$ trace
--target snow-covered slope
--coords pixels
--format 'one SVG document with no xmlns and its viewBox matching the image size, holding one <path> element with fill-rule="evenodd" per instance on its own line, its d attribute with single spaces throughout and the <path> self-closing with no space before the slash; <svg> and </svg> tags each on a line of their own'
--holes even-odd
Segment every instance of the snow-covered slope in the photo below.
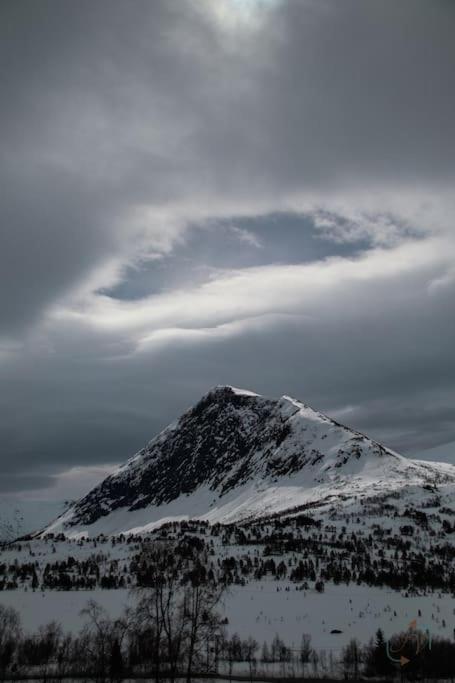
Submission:
<svg viewBox="0 0 455 683">
<path fill-rule="evenodd" d="M 170 425 L 138 453 L 53 523 L 43 533 L 64 533 L 69 536 L 129 533 L 138 533 L 152 529 L 166 521 L 199 518 L 213 522 L 230 523 L 278 513 L 291 514 L 293 509 L 315 504 L 319 506 L 361 499 L 388 492 L 436 486 L 453 491 L 455 484 L 455 467 L 447 464 L 409 460 L 318 412 L 301 402 L 287 396 L 274 400 L 228 386 L 214 388 L 176 422 Z"/>
</svg>

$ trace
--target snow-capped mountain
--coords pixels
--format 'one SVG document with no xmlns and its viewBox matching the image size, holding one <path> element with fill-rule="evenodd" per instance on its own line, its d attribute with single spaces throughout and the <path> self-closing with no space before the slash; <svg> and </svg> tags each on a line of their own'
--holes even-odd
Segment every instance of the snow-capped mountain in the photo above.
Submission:
<svg viewBox="0 0 455 683">
<path fill-rule="evenodd" d="M 288 396 L 272 399 L 228 386 L 218 386 L 205 395 L 198 403 L 152 440 L 149 444 L 62 515 L 42 533 L 64 533 L 68 536 L 145 532 L 168 521 L 198 518 L 212 522 L 231 523 L 279 514 L 288 515 L 304 508 L 340 504 L 392 492 L 434 488 L 453 493 L 455 484 L 455 467 L 451 465 L 410 460 L 384 447 L 360 433 L 350 429 Z"/>
</svg>

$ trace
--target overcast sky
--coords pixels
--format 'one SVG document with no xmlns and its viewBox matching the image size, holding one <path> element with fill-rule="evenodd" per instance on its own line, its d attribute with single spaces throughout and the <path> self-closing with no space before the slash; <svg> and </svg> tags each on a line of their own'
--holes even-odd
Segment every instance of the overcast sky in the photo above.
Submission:
<svg viewBox="0 0 455 683">
<path fill-rule="evenodd" d="M 291 394 L 409 455 L 445 445 L 455 442 L 455 87 L 455 3 L 451 0 L 124 0 L 3 0 L 0 5 L 1 136 L 0 162 L 0 496 L 48 500 L 78 496 L 113 466 L 124 460 L 216 383 L 229 383 L 273 396 Z"/>
</svg>

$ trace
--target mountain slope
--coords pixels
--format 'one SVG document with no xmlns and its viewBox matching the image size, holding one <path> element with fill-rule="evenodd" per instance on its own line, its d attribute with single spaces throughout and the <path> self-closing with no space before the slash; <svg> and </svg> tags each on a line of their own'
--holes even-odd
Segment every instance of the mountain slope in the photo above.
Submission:
<svg viewBox="0 0 455 683">
<path fill-rule="evenodd" d="M 227 386 L 221 386 L 213 389 L 179 419 L 163 431 L 144 448 L 47 528 L 44 532 L 63 532 L 70 536 L 125 532 L 140 533 L 172 519 L 202 518 L 212 522 L 233 522 L 287 511 L 304 506 L 336 503 L 414 487 L 454 486 L 455 466 L 411 461 L 301 403 L 287 396 L 274 400 Z"/>
</svg>

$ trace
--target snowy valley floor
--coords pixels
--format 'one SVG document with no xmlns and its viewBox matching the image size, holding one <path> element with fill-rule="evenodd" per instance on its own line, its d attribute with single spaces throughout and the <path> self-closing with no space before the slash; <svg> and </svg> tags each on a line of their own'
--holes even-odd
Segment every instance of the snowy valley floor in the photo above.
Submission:
<svg viewBox="0 0 455 683">
<path fill-rule="evenodd" d="M 292 648 L 299 648 L 303 632 L 311 635 L 313 648 L 338 653 L 351 638 L 356 638 L 365 645 L 379 627 L 384 630 L 386 637 L 405 629 L 414 618 L 421 629 L 428 628 L 433 636 L 442 636 L 453 639 L 455 625 L 455 598 L 445 594 L 434 593 L 424 596 L 407 597 L 396 591 L 364 586 L 326 584 L 325 592 L 321 594 L 313 590 L 297 591 L 294 584 L 280 581 L 278 586 L 273 580 L 250 582 L 247 586 L 230 588 L 224 602 L 224 610 L 229 620 L 227 628 L 230 634 L 237 633 L 243 638 L 251 635 L 261 644 L 265 641 L 270 643 L 277 633 Z M 80 613 L 89 600 L 97 600 L 113 618 L 120 615 L 125 606 L 134 603 L 134 595 L 126 589 L 110 590 L 95 589 L 90 591 L 38 591 L 24 590 L 4 591 L 0 593 L 0 604 L 13 607 L 19 611 L 24 629 L 30 631 L 53 620 L 60 622 L 65 630 L 78 631 L 84 622 Z M 334 629 L 342 632 L 337 634 L 330 633 Z"/>
</svg>

